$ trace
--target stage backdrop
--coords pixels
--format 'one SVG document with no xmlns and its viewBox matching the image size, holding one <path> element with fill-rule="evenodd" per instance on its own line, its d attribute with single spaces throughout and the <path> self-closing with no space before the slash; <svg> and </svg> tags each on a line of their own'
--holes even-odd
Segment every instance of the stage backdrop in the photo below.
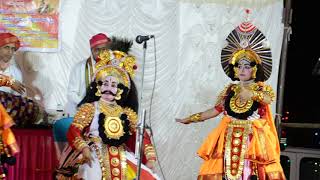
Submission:
<svg viewBox="0 0 320 180">
<path fill-rule="evenodd" d="M 154 139 L 159 157 L 159 161 L 167 180 L 176 179 L 191 180 L 196 178 L 201 161 L 196 155 L 196 151 L 205 137 L 217 124 L 221 120 L 217 118 L 203 123 L 188 125 L 182 125 L 175 123 L 174 118 L 188 115 L 212 107 L 216 101 L 216 97 L 226 84 L 230 82 L 223 72 L 220 63 L 220 54 L 226 38 L 231 31 L 244 20 L 246 7 L 241 7 L 237 4 L 209 3 L 189 3 L 172 0 L 81 0 L 61 1 L 60 21 L 61 33 L 61 51 L 57 53 L 37 53 L 29 52 L 20 54 L 18 62 L 26 77 L 25 81 L 29 84 L 29 95 L 37 99 L 44 104 L 46 108 L 50 110 L 66 103 L 66 96 L 67 86 L 70 70 L 73 65 L 89 56 L 89 40 L 92 35 L 102 32 L 110 35 L 121 36 L 133 39 L 138 35 L 155 35 L 157 52 L 157 71 L 151 118 L 146 120 L 153 130 Z M 272 75 L 268 82 L 276 90 L 283 31 L 282 16 L 282 1 L 278 0 L 268 4 L 264 4 L 257 7 L 251 6 L 250 20 L 265 34 L 270 43 L 273 59 Z M 153 40 L 149 40 L 146 60 L 144 100 L 141 107 L 148 110 L 147 118 L 150 112 L 149 106 L 153 84 L 155 77 L 154 45 Z M 138 64 L 141 65 L 143 52 L 142 45 L 135 43 L 131 52 L 138 57 Z M 140 86 L 142 67 L 140 66 L 135 81 L 138 87 Z M 160 175 L 159 165 L 157 169 Z"/>
<path fill-rule="evenodd" d="M 21 46 L 20 50 L 23 51 L 48 52 L 57 52 L 59 49 L 59 17 L 59 0 L 0 0 L 0 32 L 9 32 L 14 34 L 18 36 L 21 42 Z"/>
</svg>

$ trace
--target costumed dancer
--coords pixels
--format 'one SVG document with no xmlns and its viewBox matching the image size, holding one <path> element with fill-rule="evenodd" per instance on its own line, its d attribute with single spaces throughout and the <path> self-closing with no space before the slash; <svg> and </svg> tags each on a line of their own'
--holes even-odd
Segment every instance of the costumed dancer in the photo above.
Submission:
<svg viewBox="0 0 320 180">
<path fill-rule="evenodd" d="M 137 93 L 134 83 L 131 79 L 136 68 L 135 57 L 127 54 L 132 44 L 131 41 L 117 39 L 115 38 L 112 43 L 112 49 L 118 49 L 113 51 L 104 51 L 99 57 L 100 61 L 94 66 L 96 70 L 94 74 L 93 79 L 84 99 L 80 102 L 80 106 L 68 131 L 67 136 L 70 146 L 65 148 L 60 159 L 59 167 L 56 171 L 56 179 L 82 179 L 89 180 L 93 179 L 116 180 L 132 180 L 136 178 L 136 169 L 137 163 L 133 153 L 135 146 L 135 138 L 138 106 Z M 141 175 L 141 179 L 145 180 L 158 179 L 156 175 L 152 173 L 152 169 L 156 160 L 155 151 L 153 146 L 147 133 L 144 133 L 144 155 Z"/>
<path fill-rule="evenodd" d="M 5 108 L 0 103 L 0 179 L 5 179 L 7 172 L 6 167 L 5 169 L 5 164 L 12 165 L 14 165 L 16 161 L 15 155 L 19 152 L 19 148 L 16 142 L 15 136 L 11 130 L 11 128 L 14 124 L 13 120 L 7 112 Z M 0 86 L 5 86 L 10 87 L 13 85 L 14 81 L 13 79 L 9 77 L 4 75 L 0 75 Z"/>
<path fill-rule="evenodd" d="M 254 25 L 249 22 L 244 22 L 229 34 L 227 38 L 228 45 L 222 49 L 221 56 L 221 62 L 224 72 L 234 81 L 239 81 L 228 85 L 225 88 L 220 94 L 214 107 L 206 111 L 194 114 L 184 119 L 176 119 L 177 122 L 186 124 L 200 122 L 215 117 L 223 112 L 223 117 L 220 123 L 208 136 L 199 149 L 197 153 L 204 161 L 200 169 L 198 180 L 211 180 L 215 179 L 240 180 L 254 179 L 265 180 L 285 180 L 285 176 L 282 168 L 280 164 L 280 151 L 277 133 L 269 105 L 273 100 L 275 95 L 271 87 L 264 83 L 270 76 L 272 68 L 271 49 L 265 45 L 266 38 Z"/>
</svg>

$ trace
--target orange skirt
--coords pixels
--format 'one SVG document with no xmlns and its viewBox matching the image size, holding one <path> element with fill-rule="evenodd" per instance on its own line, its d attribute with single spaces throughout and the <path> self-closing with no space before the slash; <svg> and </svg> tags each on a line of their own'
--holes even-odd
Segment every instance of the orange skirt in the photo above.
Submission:
<svg viewBox="0 0 320 180">
<path fill-rule="evenodd" d="M 19 148 L 16 142 L 16 141 L 15 137 L 10 128 L 14 123 L 12 119 L 6 111 L 2 104 L 0 104 L 0 133 L 3 143 L 8 147 L 10 151 L 10 155 L 14 155 L 19 152 Z"/>
<path fill-rule="evenodd" d="M 252 121 L 246 121 L 250 123 L 249 128 L 251 139 L 249 144 L 243 150 L 243 158 L 257 164 L 257 173 L 260 180 L 268 179 L 271 180 L 286 180 L 280 163 L 280 148 L 276 131 L 269 108 L 267 108 L 267 114 L 266 118 Z M 204 161 L 200 169 L 198 179 L 205 180 L 221 180 L 226 173 L 230 179 L 239 179 L 234 176 L 230 178 L 230 167 L 225 165 L 226 159 L 231 158 L 226 152 L 230 152 L 230 145 L 235 142 L 230 143 L 228 134 L 232 133 L 242 126 L 232 126 L 234 123 L 232 119 L 228 116 L 224 116 L 217 128 L 212 131 L 199 149 L 197 153 Z M 235 120 L 239 122 L 246 122 L 242 120 Z"/>
</svg>

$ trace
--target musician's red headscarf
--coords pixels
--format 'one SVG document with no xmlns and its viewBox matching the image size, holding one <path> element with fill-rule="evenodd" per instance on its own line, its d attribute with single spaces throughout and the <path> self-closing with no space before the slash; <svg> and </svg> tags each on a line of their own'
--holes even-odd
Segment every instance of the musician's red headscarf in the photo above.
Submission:
<svg viewBox="0 0 320 180">
<path fill-rule="evenodd" d="M 15 45 L 16 50 L 19 49 L 20 45 L 20 41 L 19 41 L 18 37 L 17 37 L 14 35 L 10 33 L 0 33 L 0 47 L 4 46 L 5 45 L 10 43 L 14 43 Z"/>
<path fill-rule="evenodd" d="M 97 34 L 93 36 L 92 37 L 90 40 L 90 48 L 93 48 L 101 44 L 107 43 L 111 42 L 111 39 L 106 35 L 102 33 L 98 33 L 100 34 Z"/>
</svg>

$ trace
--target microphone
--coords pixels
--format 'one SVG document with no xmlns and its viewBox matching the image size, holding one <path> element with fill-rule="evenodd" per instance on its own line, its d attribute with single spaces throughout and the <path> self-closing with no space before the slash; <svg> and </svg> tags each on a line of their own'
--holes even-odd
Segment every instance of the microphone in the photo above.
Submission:
<svg viewBox="0 0 320 180">
<path fill-rule="evenodd" d="M 145 41 L 150 40 L 148 39 L 154 38 L 154 35 L 147 35 L 145 36 L 139 35 L 136 37 L 136 41 L 139 45 L 140 44 Z"/>
</svg>

